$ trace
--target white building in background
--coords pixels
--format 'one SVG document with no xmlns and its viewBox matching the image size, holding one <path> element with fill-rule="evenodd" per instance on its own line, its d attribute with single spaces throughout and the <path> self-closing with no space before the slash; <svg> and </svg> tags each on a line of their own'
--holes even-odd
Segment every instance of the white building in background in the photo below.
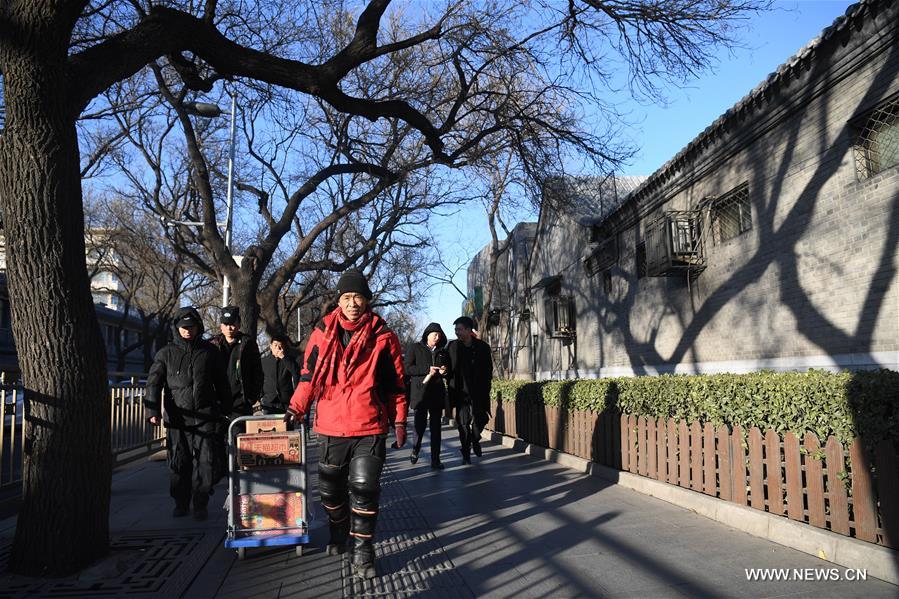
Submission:
<svg viewBox="0 0 899 599">
<path fill-rule="evenodd" d="M 116 252 L 105 243 L 108 237 L 107 230 L 100 228 L 87 229 L 85 236 L 86 256 L 86 263 L 89 273 L 93 273 L 91 280 L 91 290 L 94 303 L 115 311 L 124 311 L 124 305 L 121 299 L 124 288 L 119 278 L 115 273 L 116 267 L 120 266 L 120 259 Z"/>
<path fill-rule="evenodd" d="M 498 257 L 496 272 L 496 287 L 493 291 L 489 309 L 486 340 L 493 350 L 494 370 L 501 375 L 515 373 L 519 366 L 526 371 L 530 368 L 531 360 L 528 343 L 529 335 L 527 328 L 527 305 L 521 290 L 525 288 L 528 278 L 527 266 L 529 255 L 532 249 L 537 224 L 532 222 L 517 223 L 511 232 L 509 248 Z M 467 271 L 468 298 L 463 305 L 463 313 L 474 318 L 476 322 L 482 317 L 490 265 L 491 243 L 484 247 L 472 260 Z M 485 330 L 481 323 L 477 323 L 478 330 Z"/>
<path fill-rule="evenodd" d="M 123 285 L 114 272 L 115 268 L 119 263 L 119 259 L 111 249 L 104 247 L 103 242 L 107 235 L 103 229 L 89 229 L 85 235 L 86 257 L 86 265 L 89 271 L 94 273 L 91 279 L 91 289 L 94 303 L 113 310 L 124 311 L 124 306 L 118 294 L 123 292 Z M 7 268 L 5 236 L 0 232 L 0 272 L 5 273 Z"/>
</svg>

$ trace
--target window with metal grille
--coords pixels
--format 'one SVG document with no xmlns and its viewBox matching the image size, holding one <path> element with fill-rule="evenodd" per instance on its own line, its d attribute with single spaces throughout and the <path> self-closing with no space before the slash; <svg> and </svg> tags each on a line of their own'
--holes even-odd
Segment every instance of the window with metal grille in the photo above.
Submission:
<svg viewBox="0 0 899 599">
<path fill-rule="evenodd" d="M 598 245 L 584 260 L 584 266 L 586 274 L 591 277 L 603 270 L 608 268 L 617 261 L 617 240 L 613 237 Z"/>
<path fill-rule="evenodd" d="M 711 207 L 710 220 L 712 236 L 716 243 L 721 243 L 749 231 L 752 227 L 751 207 L 748 190 L 748 184 L 744 183 L 717 199 Z"/>
<path fill-rule="evenodd" d="M 645 242 L 641 242 L 636 249 L 636 270 L 637 278 L 640 279 L 646 277 L 647 271 L 646 249 Z"/>
<path fill-rule="evenodd" d="M 899 97 L 883 104 L 858 121 L 856 139 L 854 149 L 857 174 L 859 179 L 865 179 L 883 171 L 899 163 Z"/>
<path fill-rule="evenodd" d="M 571 336 L 575 333 L 576 327 L 576 316 L 573 297 L 567 296 L 546 296 L 544 299 L 545 323 L 546 331 L 552 337 L 566 337 Z"/>
</svg>

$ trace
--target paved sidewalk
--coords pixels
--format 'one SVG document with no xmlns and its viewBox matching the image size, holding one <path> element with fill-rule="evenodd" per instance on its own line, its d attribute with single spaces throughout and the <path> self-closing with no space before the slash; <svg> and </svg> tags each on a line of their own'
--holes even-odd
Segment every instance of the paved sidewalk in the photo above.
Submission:
<svg viewBox="0 0 899 599">
<path fill-rule="evenodd" d="M 345 560 L 322 552 L 328 536 L 320 507 L 312 529 L 312 542 L 298 558 L 292 549 L 250 550 L 244 562 L 222 546 L 226 522 L 220 491 L 213 498 L 208 522 L 171 518 L 165 462 L 143 462 L 114 474 L 111 518 L 112 550 L 108 558 L 74 578 L 59 580 L 28 579 L 0 573 L 0 597 L 49 596 L 86 597 L 142 596 L 147 597 L 507 597 L 899 597 L 899 588 L 881 581 L 747 581 L 745 568 L 811 568 L 830 572 L 832 564 L 729 528 L 672 505 L 541 460 L 485 443 L 483 457 L 463 467 L 452 430 L 444 429 L 444 472 L 430 471 L 427 441 L 420 462 L 413 466 L 408 462 L 409 450 L 389 450 L 378 530 L 379 579 L 363 583 L 350 578 Z M 4 565 L 15 522 L 13 518 L 0 521 L 0 559 Z"/>
</svg>

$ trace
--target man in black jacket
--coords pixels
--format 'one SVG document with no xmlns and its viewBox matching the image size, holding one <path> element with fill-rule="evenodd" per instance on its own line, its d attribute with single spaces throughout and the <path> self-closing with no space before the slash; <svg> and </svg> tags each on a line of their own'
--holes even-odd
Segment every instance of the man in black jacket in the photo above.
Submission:
<svg viewBox="0 0 899 599">
<path fill-rule="evenodd" d="M 462 447 L 461 451 L 464 464 L 471 464 L 470 455 L 472 449 L 477 457 L 481 456 L 480 438 L 481 432 L 489 419 L 489 406 L 493 372 L 491 349 L 487 343 L 477 338 L 473 333 L 474 324 L 471 318 L 463 316 L 454 321 L 455 332 L 457 339 L 451 342 L 447 348 L 453 371 L 449 379 L 449 388 L 450 400 L 456 411 L 456 418 Z"/>
<path fill-rule="evenodd" d="M 263 414 L 281 414 L 285 413 L 292 395 L 299 380 L 299 365 L 289 351 L 290 341 L 286 335 L 272 335 L 270 353 L 261 359 L 264 378 L 263 393 L 261 401 Z"/>
<path fill-rule="evenodd" d="M 230 406 L 230 388 L 219 353 L 210 343 L 201 339 L 203 328 L 201 317 L 195 308 L 185 307 L 175 313 L 174 340 L 157 352 L 148 376 L 144 402 L 149 415 L 147 420 L 155 426 L 162 421 L 163 389 L 167 439 L 168 464 L 170 469 L 170 492 L 175 502 L 173 517 L 186 516 L 192 499 L 195 519 L 204 520 L 207 516 L 207 505 L 212 488 L 216 456 L 216 439 L 222 414 Z"/>
<path fill-rule="evenodd" d="M 254 339 L 240 331 L 241 322 L 239 308 L 235 306 L 227 306 L 221 309 L 220 332 L 211 339 L 211 344 L 220 351 L 231 390 L 231 401 L 224 415 L 231 419 L 241 416 L 251 415 L 262 394 L 263 376 L 259 349 Z M 214 483 L 227 475 L 227 443 L 228 425 L 224 421 L 220 426 L 215 448 L 217 455 Z"/>
<path fill-rule="evenodd" d="M 407 347 L 404 358 L 404 368 L 409 381 L 409 404 L 416 411 L 414 420 L 416 436 L 410 459 L 414 465 L 418 460 L 424 434 L 430 420 L 431 446 L 431 468 L 437 470 L 445 469 L 440 459 L 441 437 L 441 416 L 445 406 L 446 394 L 444 378 L 450 376 L 451 369 L 449 357 L 445 349 L 447 339 L 440 326 L 437 322 L 428 324 L 423 333 L 420 342 L 411 344 Z"/>
<path fill-rule="evenodd" d="M 232 306 L 227 306 L 222 309 L 220 329 L 220 334 L 214 336 L 211 341 L 220 351 L 225 361 L 232 394 L 232 405 L 228 416 L 233 417 L 252 414 L 254 407 L 261 397 L 263 384 L 263 376 L 259 349 L 254 339 L 240 331 L 241 322 L 239 308 Z"/>
</svg>

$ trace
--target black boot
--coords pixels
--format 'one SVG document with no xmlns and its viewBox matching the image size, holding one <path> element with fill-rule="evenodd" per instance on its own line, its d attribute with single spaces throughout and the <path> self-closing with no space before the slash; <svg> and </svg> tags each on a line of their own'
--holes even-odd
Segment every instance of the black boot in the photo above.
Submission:
<svg viewBox="0 0 899 599">
<path fill-rule="evenodd" d="M 335 524 L 329 522 L 330 538 L 327 548 L 328 555 L 340 555 L 346 552 L 350 520 L 347 518 L 342 522 Z"/>
<path fill-rule="evenodd" d="M 351 535 L 354 539 L 354 554 L 352 562 L 354 575 L 364 579 L 374 578 L 377 574 L 374 564 L 374 552 L 372 541 L 375 531 L 379 505 L 380 486 L 379 482 L 383 461 L 375 455 L 362 455 L 351 458 L 348 481 L 351 506 Z"/>
<path fill-rule="evenodd" d="M 204 493 L 193 493 L 193 500 L 194 520 L 203 521 L 207 519 L 208 515 L 207 505 L 209 498 L 209 492 Z"/>
<path fill-rule="evenodd" d="M 482 457 L 482 452 L 479 440 L 477 437 L 472 437 L 472 449 L 474 453 L 477 457 Z"/>
<path fill-rule="evenodd" d="M 415 443 L 413 445 L 410 457 L 410 461 L 412 464 L 416 464 L 419 458 L 420 451 L 422 442 L 422 438 L 417 435 Z"/>
<path fill-rule="evenodd" d="M 330 537 L 327 547 L 327 555 L 340 555 L 346 551 L 346 543 L 349 531 L 350 521 L 348 498 L 346 486 L 346 474 L 341 467 L 323 463 L 319 463 L 319 487 L 321 503 L 328 517 Z"/>
<path fill-rule="evenodd" d="M 357 538 L 355 542 L 352 565 L 353 574 L 357 577 L 368 580 L 376 577 L 377 573 L 374 561 L 374 551 L 371 539 L 364 540 Z"/>
</svg>

